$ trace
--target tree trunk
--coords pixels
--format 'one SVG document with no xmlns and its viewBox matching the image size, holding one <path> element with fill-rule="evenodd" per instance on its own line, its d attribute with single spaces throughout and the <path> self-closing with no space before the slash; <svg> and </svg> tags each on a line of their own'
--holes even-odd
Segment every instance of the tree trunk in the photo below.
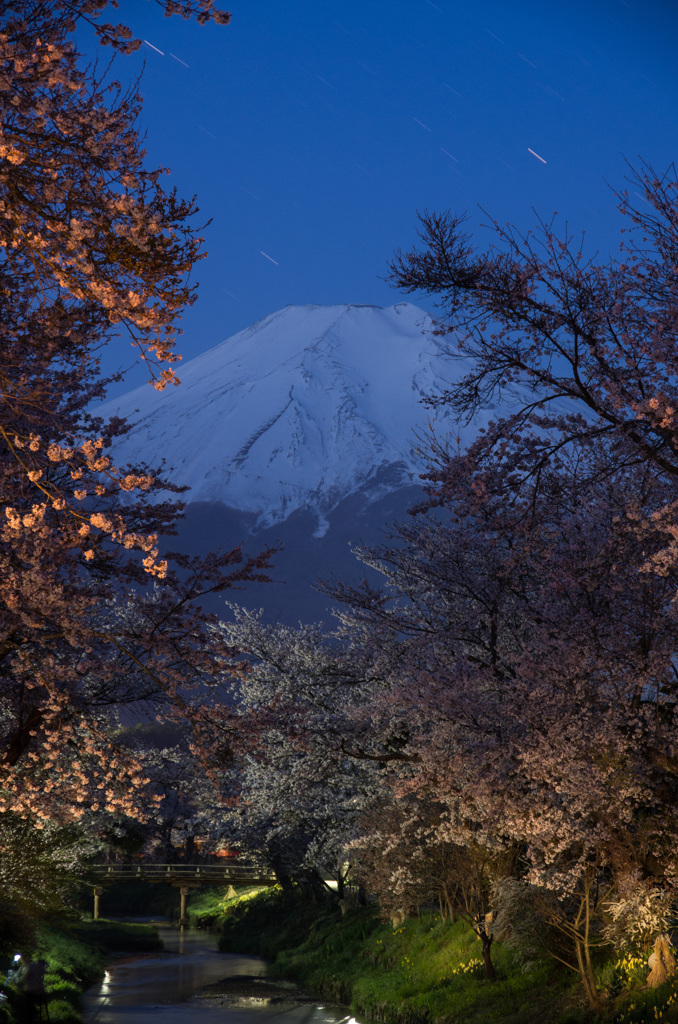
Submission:
<svg viewBox="0 0 678 1024">
<path fill-rule="evenodd" d="M 482 953 L 486 978 L 490 981 L 495 981 L 497 976 L 491 957 L 491 946 L 493 941 L 493 937 L 487 934 L 484 928 L 477 931 L 482 944 Z"/>
<path fill-rule="evenodd" d="M 456 914 L 454 905 L 449 893 L 446 883 L 443 883 L 443 892 L 448 909 L 449 913 L 449 917 L 451 918 L 454 923 L 456 920 Z"/>
<path fill-rule="evenodd" d="M 277 880 L 284 892 L 288 893 L 294 890 L 294 885 L 291 877 L 283 864 L 282 859 L 278 853 L 270 853 L 269 860 Z"/>
<path fill-rule="evenodd" d="M 299 880 L 303 888 L 310 896 L 313 902 L 319 902 L 324 899 L 327 891 L 325 884 L 319 872 L 315 869 L 308 869 Z"/>
<path fill-rule="evenodd" d="M 588 953 L 588 949 L 584 950 L 584 944 L 583 940 L 579 938 L 575 938 L 575 946 L 579 971 L 586 993 L 590 1008 L 596 1011 L 600 1010 L 603 1004 L 598 991 L 592 967 Z"/>
</svg>

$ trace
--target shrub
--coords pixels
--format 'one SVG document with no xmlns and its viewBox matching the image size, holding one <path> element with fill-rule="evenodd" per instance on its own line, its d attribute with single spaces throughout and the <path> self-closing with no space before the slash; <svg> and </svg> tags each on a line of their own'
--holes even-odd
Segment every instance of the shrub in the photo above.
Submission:
<svg viewBox="0 0 678 1024">
<path fill-rule="evenodd" d="M 50 999 L 48 1004 L 49 1014 L 51 1024 L 82 1024 L 82 1018 L 80 1012 L 76 1009 L 67 1001 L 63 999 Z"/>
</svg>

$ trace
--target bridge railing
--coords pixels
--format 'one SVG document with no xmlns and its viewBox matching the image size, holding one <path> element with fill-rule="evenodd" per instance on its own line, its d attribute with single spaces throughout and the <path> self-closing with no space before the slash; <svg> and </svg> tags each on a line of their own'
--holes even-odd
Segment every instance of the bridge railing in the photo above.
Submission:
<svg viewBox="0 0 678 1024">
<path fill-rule="evenodd" d="M 167 864 L 150 863 L 126 865 L 120 864 L 94 865 L 89 869 L 95 874 L 103 879 L 107 878 L 119 880 L 147 879 L 157 881 L 182 878 L 204 881 L 246 882 L 254 880 L 275 882 L 274 872 L 260 865 L 241 862 L 227 865 L 207 864 L 187 864 L 183 863 Z"/>
</svg>

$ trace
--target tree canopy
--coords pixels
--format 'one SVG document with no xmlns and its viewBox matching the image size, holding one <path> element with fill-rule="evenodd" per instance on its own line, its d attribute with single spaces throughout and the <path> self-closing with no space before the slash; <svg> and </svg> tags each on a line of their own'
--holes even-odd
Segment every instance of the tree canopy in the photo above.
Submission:
<svg viewBox="0 0 678 1024">
<path fill-rule="evenodd" d="M 200 596 L 260 576 L 267 557 L 245 558 L 239 549 L 201 559 L 159 555 L 158 537 L 170 533 L 182 506 L 158 466 L 116 466 L 108 452 L 113 439 L 128 428 L 122 421 L 101 422 L 90 411 L 91 403 L 103 396 L 108 382 L 99 373 L 101 346 L 132 343 L 158 389 L 174 382 L 174 343 L 182 310 L 196 298 L 189 271 L 203 254 L 194 201 L 163 187 L 164 169 L 146 167 L 138 125 L 141 101 L 136 88 L 123 89 L 113 76 L 115 68 L 86 65 L 73 37 L 78 21 L 89 22 L 101 41 L 124 53 L 139 44 L 124 25 L 101 24 L 102 12 L 118 5 L 95 0 L 46 4 L 23 0 L 6 8 L 0 26 L 0 156 L 0 810 L 61 820 L 80 815 L 87 806 L 138 812 L 134 794 L 143 784 L 143 773 L 134 758 L 111 746 L 107 724 L 112 708 L 144 698 L 164 713 L 181 713 L 199 734 L 201 720 L 209 716 L 210 692 L 234 662 L 234 650 L 220 640 L 212 619 L 199 610 Z M 228 22 L 209 0 L 168 2 L 164 13 Z"/>
<path fill-rule="evenodd" d="M 602 1004 L 592 960 L 596 945 L 637 941 L 631 922 L 640 914 L 646 939 L 666 928 L 666 908 L 675 897 L 678 787 L 677 561 L 675 520 L 678 381 L 676 354 L 676 175 L 642 167 L 633 180 L 646 200 L 640 213 L 621 192 L 620 209 L 631 221 L 619 255 L 605 263 L 583 256 L 583 246 L 545 222 L 527 236 L 494 223 L 494 244 L 480 253 L 461 229 L 463 218 L 448 213 L 423 215 L 420 247 L 396 255 L 390 269 L 395 286 L 433 295 L 444 313 L 436 330 L 449 338 L 451 367 L 456 350 L 474 359 L 471 373 L 428 401 L 451 404 L 461 418 L 502 397 L 502 411 L 463 452 L 443 438 L 429 436 L 425 495 L 408 522 L 395 527 L 389 543 L 358 554 L 384 581 L 351 587 L 337 580 L 322 586 L 343 603 L 339 629 L 316 646 L 314 711 L 308 710 L 309 688 L 282 658 L 277 662 L 308 721 L 295 720 L 295 742 L 320 732 L 323 723 L 337 763 L 346 756 L 372 768 L 369 791 L 348 850 L 361 877 L 390 910 L 433 897 L 474 922 L 491 976 L 489 911 L 498 915 L 496 930 L 523 950 L 545 950 L 579 974 L 593 1008 Z M 342 666 L 325 718 L 323 668 L 328 658 Z"/>
</svg>

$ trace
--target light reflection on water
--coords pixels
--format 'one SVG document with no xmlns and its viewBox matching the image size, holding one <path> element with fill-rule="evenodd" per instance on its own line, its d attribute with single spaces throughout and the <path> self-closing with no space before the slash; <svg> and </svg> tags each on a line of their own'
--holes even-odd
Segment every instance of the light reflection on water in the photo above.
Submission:
<svg viewBox="0 0 678 1024">
<path fill-rule="evenodd" d="M 163 952 L 121 958 L 109 964 L 102 982 L 85 993 L 85 1024 L 149 1024 L 154 1021 L 170 1024 L 295 1024 L 337 1024 L 348 1019 L 339 1008 L 255 1001 L 254 1005 L 242 1003 L 238 1006 L 194 1004 L 186 1001 L 202 987 L 226 977 L 238 975 L 266 976 L 266 963 L 258 958 L 220 953 L 216 950 L 216 938 L 208 933 L 160 926 L 159 931 L 165 947 Z"/>
</svg>

